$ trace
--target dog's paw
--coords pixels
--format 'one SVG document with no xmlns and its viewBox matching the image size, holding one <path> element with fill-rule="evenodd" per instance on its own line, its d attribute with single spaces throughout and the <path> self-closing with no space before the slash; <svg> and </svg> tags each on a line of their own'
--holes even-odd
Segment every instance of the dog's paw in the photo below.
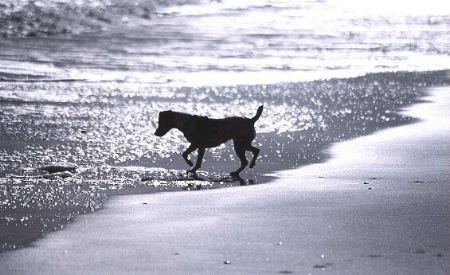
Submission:
<svg viewBox="0 0 450 275">
<path fill-rule="evenodd" d="M 236 178 L 240 178 L 239 173 L 235 171 L 236 172 L 232 172 L 231 171 L 230 176 Z"/>
<path fill-rule="evenodd" d="M 194 178 L 192 179 L 197 179 L 198 177 L 196 172 L 190 172 L 190 171 L 189 169 L 186 173 L 187 178 L 189 179 Z"/>
<path fill-rule="evenodd" d="M 198 169 L 189 169 L 191 170 L 187 170 L 188 175 L 190 173 L 195 175 L 197 170 Z"/>
</svg>

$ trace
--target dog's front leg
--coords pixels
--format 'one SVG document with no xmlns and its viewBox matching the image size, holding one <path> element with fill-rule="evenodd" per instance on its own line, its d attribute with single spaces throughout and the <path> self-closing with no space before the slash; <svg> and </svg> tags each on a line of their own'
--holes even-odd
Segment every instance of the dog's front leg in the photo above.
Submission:
<svg viewBox="0 0 450 275">
<path fill-rule="evenodd" d="M 205 152 L 205 148 L 200 148 L 202 147 L 198 148 L 198 155 L 195 166 L 190 170 L 187 172 L 195 173 L 201 166 L 202 160 Z"/>
<path fill-rule="evenodd" d="M 183 159 L 185 160 L 188 165 L 192 167 L 193 165 L 192 161 L 188 159 L 189 154 L 196 150 L 199 147 L 192 145 L 194 144 L 191 144 L 182 155 Z"/>
</svg>

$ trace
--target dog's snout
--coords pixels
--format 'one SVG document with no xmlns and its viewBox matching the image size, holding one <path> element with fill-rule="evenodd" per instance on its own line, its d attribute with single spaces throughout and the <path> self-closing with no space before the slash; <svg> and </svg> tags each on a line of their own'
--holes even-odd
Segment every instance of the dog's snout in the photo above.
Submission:
<svg viewBox="0 0 450 275">
<path fill-rule="evenodd" d="M 161 137 L 165 135 L 170 129 L 164 129 L 160 127 L 158 127 L 155 132 L 154 134 L 159 137 Z"/>
<path fill-rule="evenodd" d="M 159 137 L 161 137 L 162 136 L 161 131 L 158 130 L 160 129 L 156 129 L 155 133 L 153 134 Z"/>
</svg>

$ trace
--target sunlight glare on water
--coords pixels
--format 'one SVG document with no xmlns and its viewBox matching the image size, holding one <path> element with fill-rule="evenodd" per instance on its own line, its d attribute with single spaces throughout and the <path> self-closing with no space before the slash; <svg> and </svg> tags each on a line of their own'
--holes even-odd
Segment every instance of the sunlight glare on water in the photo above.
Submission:
<svg viewBox="0 0 450 275">
<path fill-rule="evenodd" d="M 412 2 L 407 0 L 398 0 L 394 1 L 390 0 L 368 1 L 348 0 L 327 0 L 326 2 L 331 6 L 344 11 L 348 11 L 350 10 L 356 13 L 355 16 L 366 14 L 390 16 L 401 15 L 424 15 L 429 16 L 436 15 L 440 15 L 448 13 L 444 9 L 447 5 L 447 1 L 443 0 L 416 1 Z"/>
<path fill-rule="evenodd" d="M 104 6 L 104 16 L 110 15 L 111 24 L 102 23 L 103 32 L 93 32 L 86 36 L 81 33 L 74 33 L 72 39 L 57 37 L 51 40 L 26 40 L 19 43 L 6 40 L 0 40 L 4 62 L 1 66 L 1 71 L 9 75 L 30 79 L 76 79 L 94 82 L 108 82 L 145 83 L 151 85 L 190 86 L 277 83 L 352 76 L 381 71 L 445 69 L 450 62 L 450 32 L 449 28 L 450 18 L 445 1 L 358 1 L 354 0 L 338 1 L 277 1 L 263 0 L 241 1 L 230 0 L 199 4 L 195 1 L 190 5 L 155 6 L 154 15 L 147 19 L 137 16 L 141 13 L 127 14 L 128 20 L 119 20 L 128 2 L 118 4 L 111 0 L 113 4 Z M 146 8 L 145 1 L 136 1 L 129 10 Z M 23 55 L 22 60 L 10 59 L 16 55 Z"/>
<path fill-rule="evenodd" d="M 198 189 L 268 182 L 267 174 L 325 160 L 324 149 L 334 142 L 348 139 L 414 120 L 397 114 L 398 109 L 414 102 L 424 94 L 424 87 L 443 84 L 443 72 L 425 72 L 429 70 L 447 69 L 450 62 L 450 17 L 443 1 L 317 1 L 225 0 L 221 1 L 87 0 L 70 1 L 48 0 L 7 0 L 0 8 L 0 224 L 12 232 L 34 228 L 36 236 L 60 228 L 76 215 L 100 208 L 107 195 Z M 159 112 L 169 110 L 214 118 L 235 116 L 252 118 L 261 104 L 265 109 L 255 126 L 257 134 L 253 144 L 262 150 L 255 169 L 244 169 L 243 181 L 228 176 L 239 164 L 231 142 L 206 151 L 204 164 L 197 176 L 185 174 L 189 168 L 180 155 L 189 145 L 180 131 L 174 130 L 162 138 L 155 136 Z M 21 245 L 13 236 L 4 242 L 0 233 L 0 251 Z M 64 171 L 51 174 L 40 168 L 66 166 L 77 166 L 76 171 Z"/>
<path fill-rule="evenodd" d="M 186 51 L 182 44 L 172 51 L 166 51 L 178 56 L 183 65 L 192 69 L 188 72 L 177 72 L 177 76 L 170 77 L 172 85 L 180 81 L 190 85 L 217 85 L 284 82 L 310 79 L 353 76 L 366 72 L 393 70 L 412 70 L 420 68 L 432 69 L 445 68 L 449 57 L 439 53 L 448 52 L 449 42 L 444 36 L 449 33 L 448 25 L 449 15 L 443 11 L 444 1 L 433 0 L 433 4 L 422 2 L 407 3 L 403 1 L 378 1 L 369 3 L 358 1 L 330 1 L 243 1 L 227 1 L 211 4 L 209 9 L 201 9 L 197 6 L 189 7 L 171 7 L 163 11 L 175 16 L 179 23 L 187 27 L 181 32 L 188 38 L 193 37 L 202 40 L 201 44 L 194 43 L 197 52 Z"/>
</svg>

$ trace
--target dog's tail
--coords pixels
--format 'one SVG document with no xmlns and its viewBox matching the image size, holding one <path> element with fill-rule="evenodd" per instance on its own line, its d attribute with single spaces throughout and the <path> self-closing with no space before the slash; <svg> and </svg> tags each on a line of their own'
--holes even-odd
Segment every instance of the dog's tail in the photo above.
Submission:
<svg viewBox="0 0 450 275">
<path fill-rule="evenodd" d="M 258 109 L 256 115 L 252 118 L 251 119 L 251 120 L 254 124 L 260 117 L 263 111 L 263 105 L 261 105 Z"/>
</svg>

